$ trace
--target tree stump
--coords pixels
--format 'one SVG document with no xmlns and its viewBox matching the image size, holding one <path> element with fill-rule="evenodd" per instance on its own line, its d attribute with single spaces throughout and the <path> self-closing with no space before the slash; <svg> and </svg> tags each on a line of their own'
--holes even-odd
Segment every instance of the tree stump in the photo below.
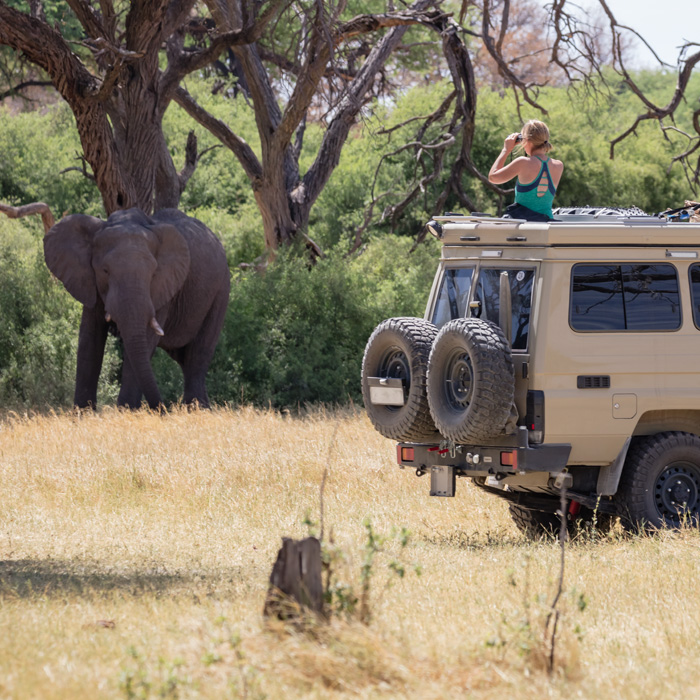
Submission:
<svg viewBox="0 0 700 700">
<path fill-rule="evenodd" d="M 263 613 L 267 617 L 275 616 L 282 620 L 292 620 L 301 618 L 308 610 L 323 617 L 323 598 L 321 548 L 319 540 L 313 536 L 302 540 L 294 540 L 284 537 L 282 547 L 279 551 L 270 576 L 270 582 Z"/>
</svg>

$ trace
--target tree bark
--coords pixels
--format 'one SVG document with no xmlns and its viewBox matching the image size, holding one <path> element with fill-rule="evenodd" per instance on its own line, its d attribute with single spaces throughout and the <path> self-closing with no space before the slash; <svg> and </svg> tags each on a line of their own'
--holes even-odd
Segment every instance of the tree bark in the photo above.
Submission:
<svg viewBox="0 0 700 700">
<path fill-rule="evenodd" d="M 36 214 L 40 214 L 44 228 L 45 234 L 55 223 L 55 219 L 48 205 L 42 202 L 36 202 L 18 207 L 14 207 L 0 203 L 0 212 L 13 219 Z"/>
<path fill-rule="evenodd" d="M 329 29 L 318 15 L 305 48 L 305 58 L 292 93 L 283 112 L 255 45 L 245 45 L 234 48 L 251 94 L 261 146 L 261 157 L 259 162 L 236 140 L 228 127 L 211 118 L 192 101 L 178 93 L 178 102 L 199 122 L 233 151 L 251 178 L 256 201 L 261 214 L 266 247 L 272 254 L 281 245 L 288 243 L 308 227 L 310 211 L 338 163 L 342 149 L 376 76 L 399 45 L 408 27 L 425 19 L 422 13 L 432 4 L 431 0 L 416 0 L 409 9 L 401 13 L 358 17 L 340 26 L 328 36 Z M 334 45 L 356 35 L 388 27 L 388 31 L 379 40 L 349 85 L 345 95 L 334 111 L 334 116 L 325 134 L 316 159 L 302 179 L 299 173 L 298 154 L 292 143 L 292 137 L 302 125 L 328 66 Z M 220 22 L 228 22 L 225 29 L 233 30 L 240 18 L 221 15 L 217 15 Z"/>
<path fill-rule="evenodd" d="M 85 159 L 92 169 L 107 215 L 118 209 L 137 207 L 148 213 L 161 208 L 178 206 L 181 193 L 181 180 L 173 162 L 162 128 L 162 119 L 181 81 L 188 73 L 214 61 L 223 50 L 233 45 L 255 40 L 285 0 L 270 0 L 260 18 L 253 11 L 239 31 L 215 34 L 205 49 L 184 48 L 184 26 L 194 5 L 194 0 L 131 0 L 123 25 L 111 1 L 100 2 L 100 12 L 95 11 L 89 0 L 66 0 L 87 34 L 83 44 L 91 48 L 98 70 L 93 74 L 73 51 L 71 46 L 57 30 L 49 26 L 42 13 L 28 14 L 15 9 L 0 0 L 0 44 L 9 46 L 45 71 L 74 114 Z M 168 45 L 168 65 L 162 73 L 159 66 L 160 52 L 165 41 Z"/>
<path fill-rule="evenodd" d="M 279 551 L 270 578 L 270 584 L 263 611 L 264 616 L 270 617 L 274 616 L 284 620 L 298 620 L 303 617 L 304 610 L 324 616 L 324 607 L 322 577 L 321 545 L 317 538 L 311 537 L 302 540 L 294 540 L 284 537 L 282 547 Z"/>
</svg>

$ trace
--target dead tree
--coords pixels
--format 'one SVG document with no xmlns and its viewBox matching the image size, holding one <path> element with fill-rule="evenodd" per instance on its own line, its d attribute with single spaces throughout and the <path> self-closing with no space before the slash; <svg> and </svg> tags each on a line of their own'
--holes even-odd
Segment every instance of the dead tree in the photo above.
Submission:
<svg viewBox="0 0 700 700">
<path fill-rule="evenodd" d="M 269 617 L 276 617 L 283 620 L 298 620 L 310 612 L 320 616 L 324 616 L 324 602 L 323 597 L 321 548 L 320 541 L 314 537 L 309 537 L 303 540 L 294 540 L 284 537 L 282 547 L 279 551 L 270 578 L 270 585 L 264 607 L 264 616 Z"/>
<path fill-rule="evenodd" d="M 689 186 L 696 195 L 700 188 L 700 107 L 695 109 L 692 116 L 692 126 L 694 133 L 688 133 L 679 129 L 675 120 L 676 111 L 685 100 L 692 72 L 700 61 L 700 44 L 686 41 L 681 47 L 678 55 L 676 88 L 668 104 L 658 104 L 644 92 L 628 67 L 624 49 L 626 37 L 634 37 L 642 42 L 661 67 L 666 67 L 645 39 L 631 27 L 619 23 L 605 0 L 597 0 L 607 22 L 612 56 L 611 65 L 627 86 L 640 101 L 643 110 L 625 131 L 610 141 L 610 157 L 614 158 L 616 146 L 630 136 L 637 133 L 637 127 L 643 122 L 651 120 L 657 121 L 665 137 L 671 132 L 678 132 L 687 139 L 687 147 L 673 158 L 671 163 L 680 162 L 684 169 Z M 563 69 L 570 79 L 585 82 L 596 76 L 604 81 L 602 70 L 603 66 L 590 27 L 578 13 L 575 5 L 569 0 L 554 0 L 550 11 L 551 23 L 556 34 L 552 49 L 552 61 Z"/>
</svg>

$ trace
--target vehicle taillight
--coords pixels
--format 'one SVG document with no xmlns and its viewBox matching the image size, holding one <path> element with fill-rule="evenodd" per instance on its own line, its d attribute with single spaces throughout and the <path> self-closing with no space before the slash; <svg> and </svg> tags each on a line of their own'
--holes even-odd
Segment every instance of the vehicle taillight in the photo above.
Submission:
<svg viewBox="0 0 700 700">
<path fill-rule="evenodd" d="M 544 440 L 544 415 L 544 392 L 531 390 L 527 394 L 527 413 L 525 419 L 528 432 L 529 442 L 533 444 L 541 444 Z"/>
<path fill-rule="evenodd" d="M 397 445 L 397 459 L 399 464 L 406 462 L 410 462 L 414 461 L 415 453 L 414 448 Z"/>
<path fill-rule="evenodd" d="M 507 466 L 517 468 L 517 452 L 505 451 L 500 453 L 500 460 L 501 466 Z"/>
</svg>

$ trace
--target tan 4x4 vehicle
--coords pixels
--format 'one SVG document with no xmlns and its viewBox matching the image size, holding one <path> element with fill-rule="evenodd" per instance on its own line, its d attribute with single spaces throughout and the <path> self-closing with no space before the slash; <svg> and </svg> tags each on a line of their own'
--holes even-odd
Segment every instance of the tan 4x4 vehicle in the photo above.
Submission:
<svg viewBox="0 0 700 700">
<path fill-rule="evenodd" d="M 430 223 L 442 242 L 442 254 L 424 318 L 392 318 L 381 323 L 369 339 L 363 359 L 362 388 L 366 411 L 379 433 L 396 441 L 399 466 L 430 475 L 432 496 L 454 496 L 456 477 L 469 477 L 477 486 L 508 500 L 513 520 L 528 536 L 557 527 L 560 488 L 566 486 L 569 524 L 596 521 L 601 528 L 620 516 L 625 526 L 676 526 L 700 521 L 700 223 L 671 223 L 652 216 L 632 217 L 566 215 L 551 223 L 450 215 Z"/>
</svg>

